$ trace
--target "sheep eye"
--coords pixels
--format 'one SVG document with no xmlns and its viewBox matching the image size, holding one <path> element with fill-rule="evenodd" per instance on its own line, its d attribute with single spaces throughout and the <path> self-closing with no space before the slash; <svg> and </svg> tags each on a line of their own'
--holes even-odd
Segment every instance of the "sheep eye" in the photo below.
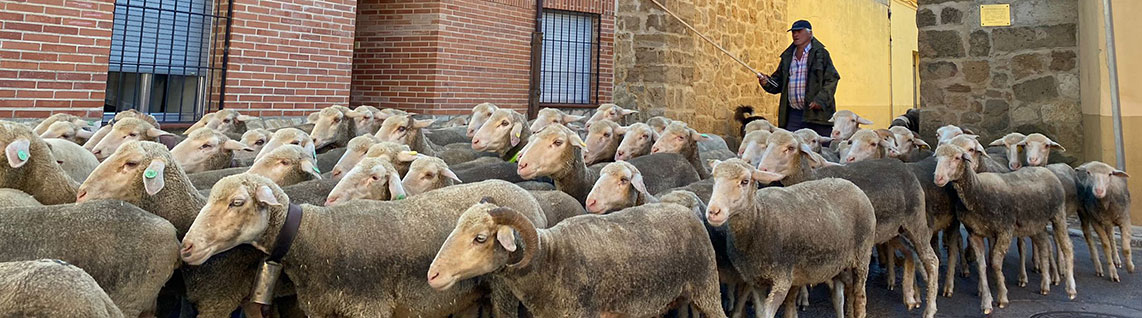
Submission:
<svg viewBox="0 0 1142 318">
<path fill-rule="evenodd" d="M 684 140 L 684 137 L 683 136 L 679 136 L 678 135 L 677 140 L 682 141 Z"/>
<path fill-rule="evenodd" d="M 285 160 L 281 160 L 283 161 L 280 161 L 280 164 L 284 166 L 285 166 L 289 165 L 289 161 Z"/>
<path fill-rule="evenodd" d="M 426 179 L 433 179 L 435 177 L 434 174 L 430 173 L 425 173 L 423 178 Z"/>
<path fill-rule="evenodd" d="M 408 129 L 406 127 L 400 126 L 402 127 L 398 127 L 397 130 L 399 132 L 404 132 Z"/>
<path fill-rule="evenodd" d="M 128 136 L 131 137 L 137 137 L 137 134 L 135 133 L 129 133 Z"/>
<path fill-rule="evenodd" d="M 257 145 L 261 145 L 265 143 L 265 141 L 263 140 L 258 140 L 253 144 Z"/>
<path fill-rule="evenodd" d="M 483 234 L 479 234 L 474 238 L 474 242 L 480 244 L 482 244 L 486 242 L 487 240 L 487 236 Z"/>
<path fill-rule="evenodd" d="M 379 179 L 379 177 L 375 175 L 371 176 L 371 179 L 374 181 L 378 181 Z"/>
<path fill-rule="evenodd" d="M 639 138 L 643 139 L 647 139 L 648 137 L 648 135 L 643 135 Z"/>
<path fill-rule="evenodd" d="M 126 167 L 131 168 L 137 167 L 139 163 L 138 162 L 130 161 L 129 161 L 125 163 L 125 165 Z"/>
<path fill-rule="evenodd" d="M 556 146 L 561 146 L 563 143 L 563 141 L 559 140 L 555 140 L 554 142 L 553 140 L 553 145 Z"/>
<path fill-rule="evenodd" d="M 559 123 L 559 121 L 554 119 L 550 121 L 553 123 Z"/>
<path fill-rule="evenodd" d="M 341 118 L 334 118 L 333 121 L 335 123 L 339 123 L 341 120 Z"/>
<path fill-rule="evenodd" d="M 235 199 L 237 200 L 233 200 L 229 205 L 231 207 L 239 207 L 245 204 L 245 200 L 239 199 Z"/>
<path fill-rule="evenodd" d="M 610 138 L 611 136 L 611 134 L 609 133 L 604 133 L 603 136 L 605 138 Z"/>
<path fill-rule="evenodd" d="M 749 184 L 750 182 L 750 180 L 748 179 L 744 179 L 740 181 L 740 185 L 743 186 L 745 186 Z"/>
<path fill-rule="evenodd" d="M 510 123 L 507 121 L 502 121 L 501 124 L 501 126 L 506 126 Z"/>
<path fill-rule="evenodd" d="M 621 184 L 625 184 L 629 182 L 629 180 L 628 179 L 624 177 L 625 178 L 620 178 L 620 182 Z"/>
<path fill-rule="evenodd" d="M 211 145 L 209 144 L 204 144 L 199 148 L 203 149 L 207 149 L 211 147 Z"/>
<path fill-rule="evenodd" d="M 230 123 L 230 119 L 225 119 L 224 118 L 223 123 Z"/>
</svg>

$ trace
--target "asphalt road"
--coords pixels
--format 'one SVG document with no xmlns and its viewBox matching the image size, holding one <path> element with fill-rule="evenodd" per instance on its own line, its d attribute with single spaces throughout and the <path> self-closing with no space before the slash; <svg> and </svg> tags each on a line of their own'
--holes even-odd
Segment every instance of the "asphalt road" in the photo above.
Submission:
<svg viewBox="0 0 1142 318">
<path fill-rule="evenodd" d="M 1039 294 L 1039 274 L 1031 272 L 1028 264 L 1028 287 L 1018 287 L 1018 254 L 1014 244 L 1009 250 L 1004 267 L 1010 305 L 1001 309 L 994 305 L 991 317 L 1008 317 L 1061 318 L 1065 317 L 1088 318 L 1142 317 L 1142 250 L 1134 249 L 1133 259 L 1138 268 L 1134 274 L 1127 273 L 1123 267 L 1118 270 L 1122 282 L 1111 282 L 1107 277 L 1096 277 L 1086 243 L 1081 237 L 1071 236 L 1075 252 L 1075 276 L 1077 295 L 1076 300 L 1068 300 L 1064 285 L 1051 286 L 1050 294 L 1045 296 Z M 899 284 L 902 275 L 897 274 L 897 289 L 888 291 L 883 269 L 877 268 L 874 261 L 867 287 L 868 301 L 868 317 L 921 317 L 924 307 L 908 311 L 903 304 Z M 938 309 L 937 317 L 983 317 L 977 290 L 978 277 L 973 262 L 970 277 L 957 276 L 953 298 L 939 296 L 937 301 Z M 819 285 L 810 292 L 810 307 L 805 311 L 799 312 L 799 317 L 835 317 L 827 290 L 823 285 Z M 995 297 L 994 277 L 990 275 L 992 296 Z M 945 268 L 941 263 L 940 274 L 944 273 Z M 918 281 L 918 287 L 923 288 L 924 284 Z M 783 313 L 779 312 L 777 317 L 782 317 Z M 1100 259 L 1105 262 L 1100 251 Z"/>
</svg>

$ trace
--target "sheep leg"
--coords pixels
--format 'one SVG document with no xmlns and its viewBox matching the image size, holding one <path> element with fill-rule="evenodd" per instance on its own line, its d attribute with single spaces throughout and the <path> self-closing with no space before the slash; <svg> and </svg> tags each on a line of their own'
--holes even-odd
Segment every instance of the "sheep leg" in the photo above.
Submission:
<svg viewBox="0 0 1142 318">
<path fill-rule="evenodd" d="M 797 306 L 799 301 L 800 288 L 792 290 L 787 295 L 783 302 L 784 312 L 783 318 L 798 318 L 798 310 Z"/>
<path fill-rule="evenodd" d="M 915 286 L 915 278 L 916 274 L 915 261 L 911 251 L 905 250 L 903 251 L 906 256 L 904 259 L 904 264 L 902 284 L 902 291 L 903 301 L 906 305 L 907 309 L 910 310 L 920 307 L 920 303 L 915 295 L 916 295 Z"/>
<path fill-rule="evenodd" d="M 1012 237 L 1012 233 L 1008 232 L 1006 233 L 999 233 L 992 248 L 990 263 L 995 280 L 998 308 L 1005 308 L 1009 303 L 1007 292 L 1005 276 L 1002 271 L 1004 258 L 1010 248 Z"/>
<path fill-rule="evenodd" d="M 791 286 L 791 279 L 788 277 L 782 277 L 782 278 L 775 280 L 762 306 L 764 306 L 764 311 L 763 315 L 756 316 L 759 318 L 773 318 L 775 315 L 778 308 L 778 302 L 785 300 Z"/>
<path fill-rule="evenodd" d="M 958 228 L 958 222 L 954 228 L 951 227 L 943 231 L 946 246 L 948 254 L 943 296 L 950 298 L 953 294 L 954 288 L 955 275 L 958 262 L 963 259 L 960 257 L 962 240 Z M 966 270 L 966 263 L 960 266 Z"/>
<path fill-rule="evenodd" d="M 1026 266 L 1026 262 L 1028 250 L 1025 246 L 1026 241 L 1020 237 L 1015 238 L 1019 255 L 1018 274 L 1018 287 L 1025 287 L 1028 280 Z M 1033 271 L 1039 271 L 1039 266 L 1038 262 L 1033 262 Z M 1030 248 L 1036 248 L 1033 244 Z M 1030 255 L 1033 257 L 1036 255 Z"/>
<path fill-rule="evenodd" d="M 836 313 L 836 317 L 844 317 L 845 301 L 845 284 L 842 280 L 838 278 L 833 278 L 830 288 L 832 292 L 832 302 Z"/>
<path fill-rule="evenodd" d="M 798 294 L 797 303 L 799 310 L 804 311 L 809 307 L 809 285 L 804 285 L 806 286 L 801 286 L 800 291 Z"/>
<path fill-rule="evenodd" d="M 1036 253 L 1034 253 L 1036 257 L 1033 261 L 1040 264 L 1041 268 L 1046 267 L 1048 262 L 1050 262 L 1051 246 L 1048 236 L 1046 232 L 1041 232 L 1031 237 L 1032 242 L 1032 246 L 1036 248 Z M 1040 291 L 1042 295 L 1047 295 L 1050 290 L 1051 279 L 1049 271 L 1040 271 L 1041 279 Z"/>
<path fill-rule="evenodd" d="M 879 254 L 878 256 L 881 263 L 881 267 L 886 270 L 886 277 L 887 287 L 889 291 L 894 291 L 896 279 L 895 265 L 896 257 L 895 251 L 889 247 L 889 244 L 881 244 L 876 247 Z"/>
<path fill-rule="evenodd" d="M 1058 247 L 1051 244 L 1045 250 L 1049 253 L 1047 256 L 1048 261 L 1047 263 L 1050 267 L 1050 273 L 1052 276 L 1052 281 L 1056 282 L 1056 283 L 1061 281 L 1059 278 L 1059 266 L 1057 254 L 1059 254 L 1057 250 Z"/>
<path fill-rule="evenodd" d="M 1061 206 L 1052 219 L 1052 228 L 1054 231 L 1054 237 L 1056 244 L 1060 250 L 1060 259 L 1059 270 L 1061 271 L 1066 282 L 1066 289 L 1069 299 L 1073 300 L 1076 296 L 1075 284 L 1073 272 L 1074 266 L 1074 261 L 1073 246 L 1068 235 L 1066 220 L 1066 211 Z"/>
<path fill-rule="evenodd" d="M 1120 220 L 1118 224 L 1120 230 L 1122 243 L 1121 249 L 1122 249 L 1121 255 L 1125 260 L 1124 266 L 1129 273 L 1134 273 L 1135 269 L 1135 265 L 1132 258 L 1132 250 L 1131 246 L 1132 232 L 1132 228 L 1129 221 L 1124 220 Z"/>
<path fill-rule="evenodd" d="M 1113 236 L 1113 229 L 1110 225 L 1095 224 L 1095 229 L 1100 237 L 1103 249 L 1103 254 L 1106 258 L 1108 271 L 1108 275 L 1111 281 L 1116 282 L 1121 281 L 1112 257 L 1113 251 L 1116 247 L 1113 241 L 1112 234 Z"/>
<path fill-rule="evenodd" d="M 1089 221 L 1084 218 L 1080 218 L 1081 226 L 1084 238 L 1086 242 L 1094 269 L 1097 277 L 1102 277 L 1104 274 L 1098 252 L 1095 246 L 1095 242 L 1092 237 L 1095 235 L 1093 227 L 1090 221 Z"/>
<path fill-rule="evenodd" d="M 755 293 L 753 289 L 747 284 L 742 283 L 737 286 L 735 294 L 736 294 L 736 300 L 732 308 L 732 318 L 742 318 L 745 313 L 746 306 L 746 302 L 751 295 Z"/>
<path fill-rule="evenodd" d="M 978 279 L 978 290 L 981 300 L 981 309 L 984 315 L 989 315 L 992 311 L 992 300 L 991 293 L 988 286 L 988 282 L 986 270 L 987 265 L 983 254 L 984 248 L 983 237 L 973 234 L 969 239 L 971 249 L 977 261 L 976 263 Z"/>
<path fill-rule="evenodd" d="M 692 289 L 690 302 L 691 306 L 682 307 L 684 311 L 690 314 L 691 317 L 699 317 L 698 313 L 690 313 L 692 307 L 707 317 L 727 317 L 723 310 L 722 305 L 719 280 L 715 275 L 703 283 L 701 281 L 690 289 Z"/>
<path fill-rule="evenodd" d="M 912 245 L 916 253 L 918 254 L 926 272 L 926 277 L 938 278 L 938 259 L 930 245 L 921 243 Z M 905 228 L 903 232 L 904 238 L 912 242 L 926 242 L 931 236 L 925 218 L 921 218 L 915 222 L 913 226 Z M 928 300 L 923 317 L 928 318 L 934 317 L 937 311 L 936 300 L 938 292 L 938 280 L 928 280 L 926 298 Z"/>
<path fill-rule="evenodd" d="M 846 298 L 851 307 L 848 311 L 853 318 L 865 318 L 866 314 L 866 305 L 867 301 L 866 292 L 866 285 L 868 276 L 869 268 L 868 264 L 871 257 L 870 253 L 857 253 L 857 259 L 850 277 L 852 280 L 848 286 L 850 295 Z"/>
</svg>

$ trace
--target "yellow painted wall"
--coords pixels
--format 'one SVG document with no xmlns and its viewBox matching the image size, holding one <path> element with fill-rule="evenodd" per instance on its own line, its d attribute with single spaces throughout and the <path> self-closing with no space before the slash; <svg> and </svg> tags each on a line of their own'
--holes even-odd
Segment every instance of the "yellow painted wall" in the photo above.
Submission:
<svg viewBox="0 0 1142 318">
<path fill-rule="evenodd" d="M 1080 1 L 1080 24 L 1079 29 L 1081 98 L 1083 115 L 1085 161 L 1101 161 L 1116 165 L 1108 72 L 1105 48 L 1105 23 L 1101 1 Z M 1134 88 L 1142 87 L 1142 62 L 1133 57 L 1142 56 L 1142 38 L 1134 35 L 1135 30 L 1142 29 L 1142 21 L 1128 14 L 1142 11 L 1142 1 L 1130 0 L 1112 0 L 1120 100 L 1126 159 L 1126 172 L 1134 174 L 1129 183 L 1130 191 L 1136 196 L 1142 192 L 1142 92 Z M 1132 204 L 1132 222 L 1136 225 L 1142 225 L 1142 204 Z"/>
<path fill-rule="evenodd" d="M 893 117 L 903 112 L 913 104 L 912 51 L 917 49 L 917 34 L 915 20 L 915 7 L 911 0 L 802 0 L 789 3 L 787 9 L 787 25 L 791 25 L 793 21 L 804 19 L 812 22 L 814 34 L 828 49 L 841 76 L 836 95 L 837 110 L 851 110 L 874 122 L 873 127 L 887 127 Z M 894 13 L 890 22 L 888 12 L 890 6 Z M 895 42 L 890 45 L 890 35 Z"/>
</svg>

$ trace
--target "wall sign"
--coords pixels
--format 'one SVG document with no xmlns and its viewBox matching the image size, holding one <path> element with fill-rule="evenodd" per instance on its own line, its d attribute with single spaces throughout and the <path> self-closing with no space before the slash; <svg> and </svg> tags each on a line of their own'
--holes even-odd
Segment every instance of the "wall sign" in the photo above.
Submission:
<svg viewBox="0 0 1142 318">
<path fill-rule="evenodd" d="M 980 5 L 980 20 L 981 26 L 987 27 L 992 26 L 1011 26 L 1010 8 L 1010 4 L 993 4 L 991 5 Z"/>
</svg>

